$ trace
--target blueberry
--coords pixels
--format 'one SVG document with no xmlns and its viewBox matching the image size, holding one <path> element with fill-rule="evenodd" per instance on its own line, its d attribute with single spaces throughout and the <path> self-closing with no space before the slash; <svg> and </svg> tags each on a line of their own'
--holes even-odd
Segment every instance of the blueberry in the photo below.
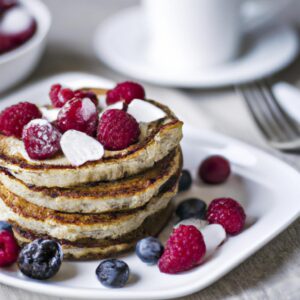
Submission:
<svg viewBox="0 0 300 300">
<path fill-rule="evenodd" d="M 119 288 L 123 287 L 127 282 L 129 277 L 129 268 L 127 264 L 123 261 L 116 259 L 108 259 L 100 263 L 96 270 L 96 275 L 99 281 L 106 287 Z"/>
<path fill-rule="evenodd" d="M 136 246 L 136 255 L 144 262 L 148 264 L 155 264 L 161 256 L 164 250 L 164 248 L 158 239 L 157 239 L 153 237 L 146 237 L 138 242 Z"/>
<path fill-rule="evenodd" d="M 191 187 L 192 183 L 192 178 L 190 172 L 187 170 L 182 170 L 182 172 L 179 180 L 179 184 L 178 188 L 179 192 L 185 191 L 189 189 Z"/>
<path fill-rule="evenodd" d="M 195 198 L 189 198 L 191 199 L 187 199 L 179 204 L 176 210 L 176 215 L 182 220 L 190 218 L 198 218 L 203 219 L 205 218 L 206 208 L 207 206 L 205 202 L 199 199 Z"/>
<path fill-rule="evenodd" d="M 12 231 L 12 227 L 8 222 L 4 221 L 0 221 L 0 231 L 5 230 Z"/>
<path fill-rule="evenodd" d="M 37 239 L 25 246 L 21 251 L 19 255 L 18 261 L 18 265 L 22 273 L 31 278 L 36 279 L 42 280 L 50 278 L 54 276 L 58 271 L 61 265 L 63 257 L 63 253 L 60 244 L 53 240 L 41 239 Z"/>
</svg>

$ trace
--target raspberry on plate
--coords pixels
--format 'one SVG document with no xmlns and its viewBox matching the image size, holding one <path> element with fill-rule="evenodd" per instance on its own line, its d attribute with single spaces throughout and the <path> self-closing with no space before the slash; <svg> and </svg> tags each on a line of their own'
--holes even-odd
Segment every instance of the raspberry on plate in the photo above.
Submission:
<svg viewBox="0 0 300 300">
<path fill-rule="evenodd" d="M 99 142 L 103 145 L 105 149 L 112 150 L 121 150 L 126 148 L 132 144 L 137 142 L 140 134 L 140 130 L 138 122 L 129 114 L 122 110 L 114 109 L 109 109 L 104 112 L 100 118 L 98 127 L 97 136 Z"/>
<path fill-rule="evenodd" d="M 68 101 L 72 99 L 75 96 L 73 91 L 69 88 L 65 88 L 63 87 L 59 84 L 55 84 L 51 86 L 51 88 L 49 94 L 50 99 L 54 107 L 60 108 L 61 107 Z"/>
<path fill-rule="evenodd" d="M 61 133 L 50 123 L 44 119 L 35 119 L 28 123 L 24 128 L 22 137 L 26 151 L 31 159 L 41 160 L 53 157 L 60 149 L 60 143 Z"/>
<path fill-rule="evenodd" d="M 36 105 L 28 102 L 22 102 L 15 105 L 13 105 L 7 108 L 0 113 L 0 130 L 4 135 L 9 136 L 14 136 L 21 139 L 23 128 L 24 126 L 34 119 L 41 118 L 42 114 Z"/>
<path fill-rule="evenodd" d="M 97 127 L 97 122 L 98 118 L 95 104 L 88 98 L 81 99 L 79 98 L 74 98 L 67 102 L 61 109 L 58 114 L 56 124 L 58 128 L 61 132 L 65 132 L 72 129 L 83 132 L 91 136 L 95 135 Z"/>
<path fill-rule="evenodd" d="M 237 234 L 241 232 L 245 224 L 246 215 L 243 208 L 238 202 L 233 199 L 229 198 L 219 198 L 212 201 L 208 207 L 206 216 L 207 220 L 210 224 L 218 224 L 222 225 L 227 233 L 233 235 Z"/>
<path fill-rule="evenodd" d="M 3 267 L 8 266 L 12 264 L 17 261 L 19 251 L 19 247 L 17 243 L 11 230 L 1 230 L 0 233 L 0 267 Z"/>
<path fill-rule="evenodd" d="M 199 170 L 199 177 L 205 182 L 211 184 L 217 184 L 222 183 L 227 180 L 231 172 L 230 164 L 228 160 L 222 156 L 218 155 L 212 155 L 204 160 L 201 164 Z"/>
<path fill-rule="evenodd" d="M 179 225 L 179 227 L 174 229 L 173 232 L 167 242 L 165 250 L 158 262 L 158 266 L 160 271 L 164 273 L 173 274 L 189 270 L 198 265 L 199 265 L 206 252 L 206 246 L 202 235 L 200 231 L 194 226 Z"/>
<path fill-rule="evenodd" d="M 94 106 L 98 106 L 98 100 L 97 96 L 94 92 L 90 91 L 80 90 L 76 90 L 75 89 L 74 94 L 75 97 L 83 99 L 84 98 L 88 98 L 96 105 Z"/>
<path fill-rule="evenodd" d="M 124 82 L 117 84 L 115 88 L 107 92 L 106 101 L 107 105 L 111 105 L 119 101 L 125 101 L 126 104 L 128 104 L 134 99 L 145 99 L 145 91 L 143 87 L 139 84 L 134 82 L 126 81 L 128 82 Z"/>
</svg>

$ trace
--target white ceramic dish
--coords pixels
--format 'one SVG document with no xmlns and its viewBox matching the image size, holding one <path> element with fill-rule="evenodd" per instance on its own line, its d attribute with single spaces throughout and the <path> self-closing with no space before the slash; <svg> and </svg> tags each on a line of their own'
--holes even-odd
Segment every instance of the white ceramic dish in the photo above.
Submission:
<svg viewBox="0 0 300 300">
<path fill-rule="evenodd" d="M 247 258 L 273 238 L 299 216 L 300 208 L 299 173 L 288 165 L 274 157 L 246 144 L 213 132 L 193 129 L 189 127 L 185 132 L 185 137 L 183 141 L 183 151 L 185 159 L 185 167 L 192 170 L 195 179 L 196 169 L 200 161 L 210 153 L 219 153 L 228 157 L 232 163 L 234 174 L 227 183 L 217 186 L 208 186 L 196 181 L 193 187 L 189 192 L 183 193 L 177 197 L 176 202 L 190 196 L 197 196 L 208 202 L 217 197 L 230 196 L 239 200 L 245 208 L 247 215 L 247 225 L 244 231 L 238 236 L 229 238 L 217 251 L 212 258 L 199 267 L 179 275 L 168 275 L 160 273 L 156 266 L 146 266 L 132 253 L 121 257 L 130 265 L 132 274 L 129 284 L 123 289 L 112 289 L 104 288 L 97 280 L 94 273 L 99 261 L 83 262 L 65 262 L 59 272 L 53 279 L 43 282 L 29 279 L 20 274 L 16 266 L 9 268 L 0 269 L 0 282 L 5 284 L 34 292 L 63 297 L 91 299 L 160 299 L 180 297 L 201 290 L 228 272 Z M 98 85 L 110 87 L 112 82 L 97 77 L 71 73 L 52 77 L 42 82 L 18 92 L 1 102 L 0 109 L 12 103 L 24 98 L 30 101 L 48 102 L 47 93 L 50 83 L 60 82 L 77 87 L 81 85 Z M 161 236 L 163 240 L 175 219 L 174 218 Z"/>
<path fill-rule="evenodd" d="M 51 24 L 51 16 L 46 6 L 40 0 L 19 0 L 33 15 L 37 22 L 37 30 L 31 39 L 19 47 L 0 56 L 0 93 L 15 85 L 24 79 L 33 71 L 39 60 L 44 49 L 47 35 Z"/>
<path fill-rule="evenodd" d="M 246 37 L 244 50 L 239 57 L 232 61 L 222 65 L 211 68 L 201 68 L 193 70 L 184 71 L 180 70 L 171 70 L 155 65 L 147 60 L 147 37 L 145 25 L 145 18 L 142 11 L 138 6 L 121 11 L 110 17 L 101 24 L 96 32 L 94 43 L 95 52 L 99 59 L 114 69 L 135 78 L 161 85 L 191 88 L 209 88 L 225 86 L 242 83 L 268 76 L 284 68 L 292 62 L 298 53 L 298 37 L 296 33 L 292 28 L 273 25 L 269 27 L 256 29 Z"/>
</svg>

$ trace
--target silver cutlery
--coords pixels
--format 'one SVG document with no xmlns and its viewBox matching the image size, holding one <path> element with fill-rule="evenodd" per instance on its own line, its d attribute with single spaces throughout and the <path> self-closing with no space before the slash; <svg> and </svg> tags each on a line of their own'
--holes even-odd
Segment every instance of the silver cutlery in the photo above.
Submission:
<svg viewBox="0 0 300 300">
<path fill-rule="evenodd" d="M 267 81 L 258 81 L 248 84 L 237 86 L 236 87 L 237 92 L 242 95 L 245 100 L 254 119 L 269 143 L 270 145 L 279 150 L 286 151 L 296 151 L 300 150 L 300 129 L 296 123 L 285 111 L 279 104 L 274 94 L 270 85 Z"/>
</svg>

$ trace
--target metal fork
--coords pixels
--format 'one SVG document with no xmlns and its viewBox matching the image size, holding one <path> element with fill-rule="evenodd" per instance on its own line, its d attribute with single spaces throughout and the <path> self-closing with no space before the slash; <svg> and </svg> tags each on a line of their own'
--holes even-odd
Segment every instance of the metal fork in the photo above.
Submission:
<svg viewBox="0 0 300 300">
<path fill-rule="evenodd" d="M 266 81 L 259 81 L 248 84 L 237 86 L 236 87 L 237 92 L 241 94 L 245 100 L 258 126 L 270 144 L 273 147 L 283 151 L 300 151 L 300 130 L 298 125 L 293 121 L 279 104 L 268 82 Z"/>
</svg>

